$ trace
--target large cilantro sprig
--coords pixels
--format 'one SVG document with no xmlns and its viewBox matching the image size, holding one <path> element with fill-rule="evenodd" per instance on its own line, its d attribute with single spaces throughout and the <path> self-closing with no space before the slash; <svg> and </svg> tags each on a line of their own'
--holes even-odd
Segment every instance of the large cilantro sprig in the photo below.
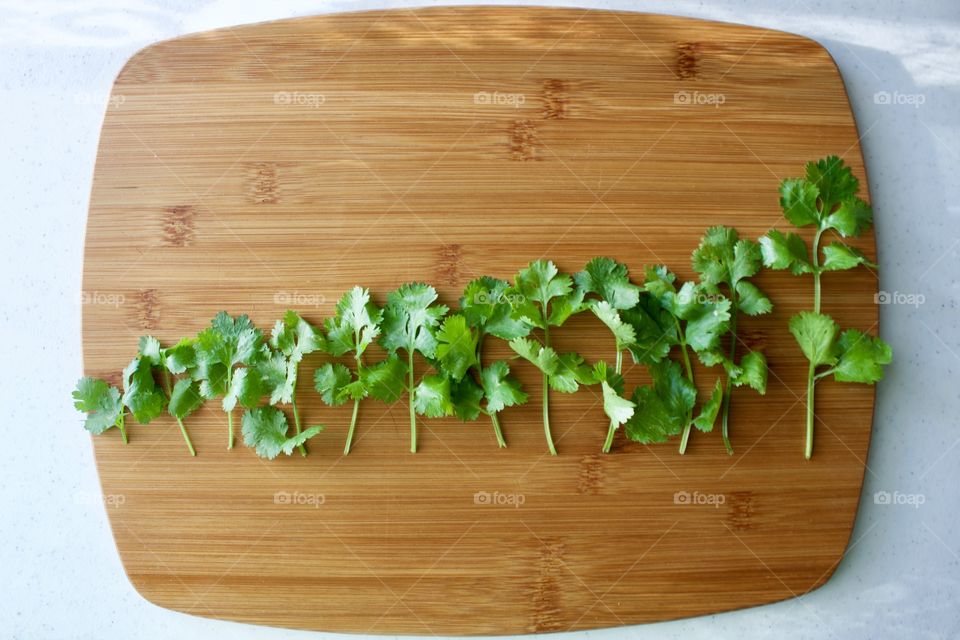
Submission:
<svg viewBox="0 0 960 640">
<path fill-rule="evenodd" d="M 633 400 L 638 406 L 627 428 L 627 436 L 640 442 L 651 441 L 644 433 L 657 434 L 657 437 L 673 434 L 664 425 L 682 422 L 679 452 L 685 453 L 693 426 L 704 432 L 712 430 L 719 411 L 722 397 L 722 384 L 719 378 L 713 391 L 695 418 L 693 412 L 696 401 L 696 389 L 689 351 L 694 351 L 705 365 L 711 365 L 711 354 L 715 354 L 720 347 L 721 339 L 730 329 L 730 301 L 720 294 L 710 294 L 702 283 L 686 282 L 677 290 L 675 283 L 677 277 L 664 266 L 647 268 L 644 288 L 672 319 L 673 328 L 664 334 L 665 341 L 676 342 L 680 351 L 686 382 L 682 387 L 694 389 L 693 403 L 681 402 L 662 394 L 675 394 L 681 387 L 675 380 L 678 369 L 661 364 L 666 361 L 655 358 L 663 351 L 655 351 L 648 355 L 654 385 L 635 392 Z M 655 326 L 661 326 L 667 317 L 657 317 L 648 306 L 645 311 Z M 684 411 L 683 419 L 679 420 L 676 413 L 681 407 Z M 669 415 L 671 420 L 665 421 L 664 415 Z"/>
<path fill-rule="evenodd" d="M 301 424 L 296 395 L 300 364 L 304 356 L 314 352 L 328 350 L 323 334 L 293 310 L 287 310 L 283 318 L 276 321 L 263 358 L 256 362 L 255 367 L 260 376 L 265 392 L 269 393 L 271 406 L 280 403 L 291 405 L 294 421 L 295 434 L 301 434 Z M 308 455 L 304 444 L 300 443 L 297 448 L 303 456 Z"/>
<path fill-rule="evenodd" d="M 560 327 L 570 316 L 583 310 L 584 289 L 574 286 L 570 275 L 561 274 L 553 261 L 536 260 L 517 273 L 513 286 L 507 292 L 510 297 L 513 318 L 543 331 L 543 342 L 521 337 L 510 340 L 510 347 L 520 356 L 535 365 L 543 374 L 542 397 L 542 407 L 544 431 L 550 453 L 557 455 L 550 428 L 549 413 L 549 392 L 551 388 L 562 392 L 571 393 L 577 391 L 579 384 L 591 384 L 595 382 L 590 369 L 583 364 L 583 358 L 575 353 L 558 354 L 551 348 L 550 327 Z"/>
<path fill-rule="evenodd" d="M 513 316 L 509 282 L 487 276 L 483 276 L 468 283 L 459 302 L 460 313 L 445 320 L 443 330 L 438 336 L 439 343 L 437 357 L 442 371 L 454 380 L 453 393 L 454 413 L 463 420 L 473 420 L 482 412 L 490 418 L 496 440 L 501 449 L 506 446 L 498 414 L 506 407 L 525 403 L 528 397 L 517 380 L 510 373 L 509 365 L 503 361 L 497 361 L 485 367 L 483 363 L 483 350 L 486 336 L 490 335 L 507 341 L 528 335 L 531 329 L 531 324 Z"/>
<path fill-rule="evenodd" d="M 612 446 L 616 430 L 633 415 L 634 403 L 623 396 L 623 381 L 622 376 L 623 352 L 638 346 L 636 329 L 620 315 L 621 311 L 632 309 L 638 305 L 642 288 L 630 282 L 627 266 L 607 257 L 600 257 L 590 260 L 582 271 L 574 275 L 576 286 L 584 292 L 587 305 L 595 316 L 610 330 L 615 338 L 615 368 L 609 372 L 606 363 L 599 363 L 595 370 L 595 376 L 602 386 L 604 409 L 610 420 L 606 437 L 602 449 L 603 453 L 608 453 Z"/>
<path fill-rule="evenodd" d="M 210 326 L 197 335 L 194 345 L 196 356 L 196 379 L 200 381 L 200 392 L 205 399 L 222 398 L 222 409 L 227 414 L 228 428 L 228 449 L 232 449 L 234 441 L 233 410 L 238 403 L 247 408 L 255 407 L 264 393 L 260 373 L 249 369 L 263 357 L 263 333 L 252 324 L 247 314 L 234 318 L 222 310 L 213 319 Z"/>
<path fill-rule="evenodd" d="M 811 250 L 798 234 L 772 230 L 759 240 L 764 266 L 775 269 L 788 269 L 795 275 L 812 274 L 814 281 L 813 312 L 804 311 L 790 319 L 789 327 L 808 361 L 806 426 L 804 456 L 808 459 L 812 457 L 815 413 L 815 383 L 827 375 L 833 374 L 836 381 L 872 384 L 882 378 L 883 366 L 892 362 L 892 351 L 889 345 L 880 339 L 852 329 L 842 332 L 830 316 L 821 313 L 821 277 L 824 272 L 851 269 L 861 265 L 877 268 L 862 252 L 839 241 L 834 241 L 822 249 L 823 259 L 821 263 L 821 242 L 823 234 L 831 231 L 842 238 L 858 236 L 872 225 L 872 209 L 859 195 L 859 182 L 840 157 L 830 156 L 807 164 L 805 177 L 785 179 L 780 186 L 780 204 L 786 219 L 799 228 L 810 226 L 815 228 Z M 817 373 L 817 368 L 828 365 L 828 370 Z"/>
<path fill-rule="evenodd" d="M 388 295 L 381 326 L 380 344 L 392 354 L 402 350 L 407 354 L 407 386 L 411 440 L 410 449 L 414 454 L 417 449 L 417 435 L 416 410 L 418 406 L 428 415 L 437 412 L 427 408 L 428 402 L 431 407 L 442 403 L 442 398 L 437 400 L 437 394 L 443 394 L 442 384 L 434 377 L 426 376 L 421 383 L 422 390 L 417 394 L 414 377 L 414 354 L 418 352 L 429 360 L 435 358 L 437 346 L 436 331 L 441 319 L 449 311 L 445 305 L 435 304 L 438 297 L 433 287 L 423 283 L 411 283 L 403 285 Z"/>
<path fill-rule="evenodd" d="M 384 313 L 372 302 L 369 290 L 356 286 L 341 297 L 336 306 L 336 315 L 326 321 L 327 338 L 330 354 L 340 357 L 348 353 L 353 353 L 355 365 L 354 372 L 341 363 L 327 363 L 315 372 L 315 387 L 326 404 L 333 406 L 341 405 L 349 399 L 353 400 L 353 411 L 343 453 L 348 454 L 351 448 L 361 401 L 369 397 L 392 403 L 399 399 L 405 387 L 404 378 L 407 373 L 407 365 L 395 355 L 370 367 L 364 363 L 364 356 L 369 346 L 375 343 L 381 332 L 380 325 Z"/>
<path fill-rule="evenodd" d="M 729 436 L 729 415 L 732 386 L 750 386 L 762 395 L 766 393 L 767 369 L 766 359 L 762 352 L 749 350 L 737 363 L 737 320 L 739 312 L 751 316 L 769 313 L 773 306 L 768 297 L 748 279 L 759 273 L 761 266 L 761 250 L 758 244 L 748 239 L 740 239 L 736 230 L 721 225 L 708 229 L 692 256 L 693 269 L 699 273 L 703 291 L 709 294 L 725 293 L 730 302 L 730 334 L 728 351 L 725 355 L 719 350 L 701 357 L 710 364 L 721 363 L 726 371 L 726 380 L 722 397 L 722 438 L 728 453 L 732 455 L 733 451 Z"/>
</svg>

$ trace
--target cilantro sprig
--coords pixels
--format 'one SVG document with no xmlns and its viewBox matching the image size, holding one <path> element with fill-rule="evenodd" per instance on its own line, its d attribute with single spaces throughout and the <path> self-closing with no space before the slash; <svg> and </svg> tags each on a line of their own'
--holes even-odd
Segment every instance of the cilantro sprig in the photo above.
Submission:
<svg viewBox="0 0 960 640">
<path fill-rule="evenodd" d="M 163 348 L 157 338 L 148 335 L 140 338 L 138 356 L 142 363 L 149 363 L 151 379 L 155 377 L 154 372 L 159 372 L 162 382 L 161 390 L 165 397 L 164 402 L 168 412 L 177 422 L 191 455 L 195 456 L 196 452 L 183 421 L 189 415 L 198 409 L 203 403 L 204 399 L 200 391 L 200 383 L 193 378 L 196 368 L 196 357 L 193 339 L 184 339 L 172 347 Z M 138 384 L 145 385 L 149 383 L 144 380 Z"/>
<path fill-rule="evenodd" d="M 550 428 L 549 413 L 549 395 L 550 389 L 566 393 L 576 392 L 581 384 L 595 384 L 592 371 L 585 365 L 583 357 L 575 353 L 558 354 L 551 346 L 550 327 L 560 327 L 572 315 L 583 310 L 584 291 L 578 287 L 574 288 L 571 276 L 561 273 L 552 261 L 536 260 L 517 273 L 513 286 L 508 291 L 511 301 L 513 318 L 542 331 L 543 341 L 522 337 L 513 338 L 509 343 L 514 352 L 536 366 L 543 375 L 542 396 L 542 411 L 544 432 L 550 454 L 557 455 Z"/>
<path fill-rule="evenodd" d="M 228 449 L 232 449 L 234 443 L 233 410 L 238 403 L 245 408 L 255 407 L 264 393 L 259 373 L 249 371 L 263 356 L 263 333 L 252 324 L 247 314 L 234 318 L 222 310 L 213 319 L 210 326 L 199 333 L 194 344 L 196 355 L 196 377 L 200 382 L 199 391 L 205 399 L 222 398 L 222 409 L 227 414 L 228 428 Z"/>
<path fill-rule="evenodd" d="M 630 282 L 627 266 L 607 257 L 597 257 L 588 262 L 583 270 L 574 275 L 574 280 L 578 288 L 583 291 L 588 308 L 613 334 L 615 341 L 615 367 L 611 372 L 605 363 L 598 363 L 594 369 L 594 378 L 601 383 L 604 411 L 610 419 L 606 438 L 602 447 L 602 453 L 610 453 L 616 430 L 633 416 L 636 404 L 624 397 L 624 383 L 622 375 L 623 353 L 639 346 L 636 329 L 621 316 L 621 312 L 632 309 L 639 304 L 641 288 Z"/>
<path fill-rule="evenodd" d="M 435 303 L 438 297 L 436 290 L 432 286 L 422 283 L 408 283 L 388 295 L 381 326 L 380 344 L 392 354 L 403 351 L 407 354 L 406 371 L 408 377 L 406 387 L 408 398 L 410 426 L 410 452 L 415 453 L 417 449 L 417 425 L 416 416 L 417 408 L 426 415 L 441 414 L 439 407 L 446 413 L 449 405 L 449 384 L 445 387 L 441 375 L 425 376 L 419 385 L 415 385 L 414 372 L 414 355 L 419 352 L 424 358 L 431 360 L 435 357 L 437 346 L 436 331 L 441 319 L 449 311 L 447 306 Z"/>
<path fill-rule="evenodd" d="M 682 433 L 679 452 L 684 455 L 693 426 L 704 433 L 712 430 L 720 409 L 723 389 L 721 379 L 717 379 L 714 389 L 697 416 L 693 416 L 697 395 L 690 355 L 691 349 L 707 367 L 712 364 L 711 357 L 719 348 L 722 338 L 730 328 L 730 301 L 720 294 L 710 294 L 702 283 L 686 282 L 677 290 L 676 277 L 665 266 L 647 267 L 644 287 L 654 304 L 642 300 L 638 307 L 647 317 L 637 316 L 642 320 L 645 334 L 650 334 L 662 327 L 664 332 L 644 356 L 651 361 L 649 368 L 654 383 L 649 387 L 637 387 L 632 398 L 637 410 L 626 426 L 628 438 L 643 443 L 661 441 L 670 435 Z M 683 373 L 666 359 L 663 346 L 669 351 L 673 345 L 678 346 L 683 364 Z"/>
<path fill-rule="evenodd" d="M 699 274 L 703 291 L 710 295 L 725 294 L 730 303 L 729 314 L 729 346 L 726 355 L 719 349 L 702 353 L 700 359 L 709 364 L 721 364 L 726 372 L 726 380 L 722 396 L 722 438 L 728 453 L 732 455 L 733 451 L 729 436 L 729 416 L 732 387 L 749 386 L 762 395 L 766 393 L 767 373 L 767 363 L 763 352 L 750 350 L 737 362 L 737 322 L 740 312 L 750 317 L 768 313 L 774 308 L 768 297 L 748 279 L 760 272 L 762 259 L 760 245 L 750 239 L 740 239 L 736 230 L 721 225 L 708 229 L 692 256 L 693 269 Z"/>
<path fill-rule="evenodd" d="M 315 386 L 325 404 L 332 406 L 342 405 L 349 399 L 353 400 L 353 412 L 343 451 L 345 455 L 350 453 L 361 401 L 368 397 L 391 403 L 399 399 L 405 387 L 404 378 L 407 373 L 407 365 L 395 355 L 369 367 L 364 361 L 364 355 L 369 347 L 375 343 L 381 332 L 380 325 L 384 313 L 372 302 L 369 290 L 356 286 L 341 297 L 337 304 L 335 317 L 326 320 L 328 349 L 331 355 L 339 357 L 352 352 L 355 365 L 354 372 L 341 363 L 328 363 L 317 369 L 314 378 Z"/>
<path fill-rule="evenodd" d="M 813 225 L 815 229 L 811 249 L 798 234 L 770 230 L 760 241 L 763 264 L 772 269 L 787 269 L 795 275 L 812 274 L 814 281 L 813 310 L 801 312 L 790 319 L 789 328 L 808 361 L 805 444 L 804 457 L 810 460 L 813 450 L 815 411 L 815 384 L 830 374 L 838 381 L 873 384 L 883 377 L 883 366 L 892 362 L 892 349 L 885 341 L 854 329 L 841 332 L 836 322 L 828 315 L 821 313 L 821 277 L 824 272 L 852 269 L 860 265 L 877 268 L 862 252 L 837 240 L 822 248 L 823 258 L 821 263 L 821 241 L 824 234 L 831 231 L 842 238 L 858 236 L 872 225 L 872 208 L 858 195 L 860 182 L 837 155 L 806 164 L 804 178 L 787 178 L 780 184 L 780 205 L 787 220 L 800 229 Z M 818 373 L 820 367 L 829 367 Z"/>
<path fill-rule="evenodd" d="M 264 392 L 269 393 L 269 401 L 271 405 L 290 404 L 294 418 L 295 435 L 301 434 L 301 422 L 296 397 L 296 393 L 299 376 L 299 368 L 304 356 L 314 352 L 327 350 L 327 344 L 322 333 L 315 328 L 295 311 L 288 310 L 282 319 L 277 320 L 268 343 L 269 347 L 265 350 L 261 347 L 262 356 L 254 364 L 255 371 L 260 377 Z M 302 442 L 296 446 L 303 457 L 308 454 Z"/>
</svg>

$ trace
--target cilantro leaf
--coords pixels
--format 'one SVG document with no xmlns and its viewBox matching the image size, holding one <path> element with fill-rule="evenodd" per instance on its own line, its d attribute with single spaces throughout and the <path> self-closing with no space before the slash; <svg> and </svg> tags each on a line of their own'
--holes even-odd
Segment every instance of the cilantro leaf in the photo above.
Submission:
<svg viewBox="0 0 960 640">
<path fill-rule="evenodd" d="M 768 369 L 766 359 L 763 353 L 756 351 L 749 351 L 742 358 L 739 364 L 737 373 L 732 376 L 732 382 L 736 387 L 744 386 L 748 386 L 752 388 L 762 395 L 764 395 L 766 391 Z"/>
<path fill-rule="evenodd" d="M 405 378 L 408 373 L 408 365 L 397 356 L 393 355 L 374 365 L 363 367 L 360 371 L 360 381 L 366 393 L 376 399 L 386 403 L 396 402 L 402 395 L 406 388 Z"/>
<path fill-rule="evenodd" d="M 634 414 L 625 424 L 626 435 L 631 440 L 645 444 L 663 442 L 671 436 L 679 434 L 685 427 L 696 400 L 696 389 L 690 381 L 684 377 L 679 364 L 669 359 L 649 365 L 649 370 L 653 380 L 653 386 L 638 386 L 634 391 L 632 400 L 636 406 Z"/>
<path fill-rule="evenodd" d="M 162 413 L 166 403 L 166 399 L 161 389 L 158 388 L 154 379 L 150 360 L 138 354 L 123 371 L 124 391 L 122 398 L 123 405 L 127 407 L 136 420 L 142 424 L 147 424 Z"/>
<path fill-rule="evenodd" d="M 611 332 L 615 337 L 616 350 L 618 353 L 631 347 L 636 345 L 636 331 L 630 323 L 624 322 L 616 308 L 605 300 L 590 304 L 590 310 Z"/>
<path fill-rule="evenodd" d="M 835 341 L 839 329 L 836 323 L 830 316 L 812 312 L 803 311 L 791 318 L 789 324 L 789 330 L 794 336 L 802 351 L 809 362 L 816 366 L 827 364 L 834 364 L 836 360 L 836 348 Z"/>
<path fill-rule="evenodd" d="M 249 410 L 244 413 L 242 419 L 242 432 L 244 443 L 248 446 L 255 449 L 257 455 L 262 458 L 274 459 L 282 452 L 289 456 L 295 448 L 302 446 L 308 439 L 318 434 L 325 427 L 321 425 L 313 426 L 291 437 L 287 436 L 289 428 L 285 414 L 280 410 L 270 405 Z"/>
<path fill-rule="evenodd" d="M 387 304 L 383 312 L 381 345 L 392 353 L 402 349 L 410 353 L 419 352 L 426 358 L 434 358 L 437 344 L 435 333 L 440 320 L 449 311 L 445 305 L 433 305 L 438 297 L 434 287 L 421 283 L 404 284 L 398 289 L 388 295 Z"/>
<path fill-rule="evenodd" d="M 269 344 L 276 351 L 283 354 L 291 361 L 296 363 L 301 361 L 303 356 L 314 352 L 326 350 L 326 342 L 322 334 L 296 312 L 292 310 L 287 310 L 282 320 L 277 320 L 273 329 Z"/>
<path fill-rule="evenodd" d="M 126 434 L 124 428 L 124 410 L 120 392 L 116 387 L 110 385 L 104 380 L 91 377 L 83 377 L 78 382 L 76 388 L 73 392 L 74 404 L 76 409 L 87 414 L 84 425 L 85 429 L 94 435 L 98 435 L 110 428 L 117 427 L 121 432 L 124 442 L 126 442 Z"/>
<path fill-rule="evenodd" d="M 484 397 L 484 390 L 469 375 L 460 380 L 450 382 L 450 387 L 452 411 L 460 420 L 465 422 L 477 419 L 483 410 L 480 404 Z"/>
<path fill-rule="evenodd" d="M 458 313 L 446 317 L 440 329 L 436 335 L 437 342 L 436 357 L 442 371 L 455 381 L 460 381 L 469 369 L 477 364 L 477 354 L 479 339 L 479 333 L 468 326 L 466 318 Z"/>
<path fill-rule="evenodd" d="M 834 242 L 823 248 L 824 257 L 824 261 L 821 267 L 823 271 L 827 271 L 846 270 L 854 268 L 861 264 L 863 264 L 876 269 L 877 265 L 873 263 L 859 250 L 845 245 L 839 242 Z"/>
<path fill-rule="evenodd" d="M 796 234 L 792 232 L 786 235 L 776 230 L 772 230 L 759 239 L 764 266 L 774 269 L 790 269 L 795 276 L 815 271 L 809 260 L 806 243 Z"/>
<path fill-rule="evenodd" d="M 514 318 L 519 319 L 535 327 L 544 329 L 550 326 L 560 326 L 572 315 L 582 310 L 584 292 L 579 289 L 574 289 L 571 277 L 561 273 L 552 261 L 536 260 L 516 274 L 514 286 L 507 292 L 513 301 Z"/>
<path fill-rule="evenodd" d="M 182 378 L 176 382 L 170 394 L 168 406 L 168 411 L 170 415 L 177 419 L 182 420 L 198 409 L 204 401 L 199 389 L 199 383 L 188 378 Z"/>
<path fill-rule="evenodd" d="M 805 179 L 796 178 L 783 180 L 780 186 L 780 204 L 786 218 L 797 227 L 820 223 L 820 213 L 817 206 L 817 201 L 821 193 L 816 184 Z"/>
<path fill-rule="evenodd" d="M 347 387 L 353 380 L 352 372 L 344 365 L 339 363 L 327 363 L 315 370 L 314 378 L 316 391 L 320 393 L 322 401 L 326 404 L 332 406 L 342 405 L 347 399 Z"/>
<path fill-rule="evenodd" d="M 574 275 L 574 280 L 578 288 L 584 292 L 596 294 L 614 309 L 628 309 L 634 307 L 639 300 L 640 287 L 630 282 L 627 267 L 608 257 L 598 257 L 589 261 L 583 270 Z"/>
<path fill-rule="evenodd" d="M 858 236 L 872 225 L 872 210 L 869 204 L 858 197 L 850 197 L 840 202 L 839 208 L 826 216 L 822 227 L 836 230 L 843 237 L 851 237 Z"/>
<path fill-rule="evenodd" d="M 872 384 L 883 378 L 883 366 L 892 363 L 892 347 L 879 338 L 870 336 L 858 330 L 848 329 L 841 334 L 837 346 L 839 354 L 836 366 L 832 370 L 835 380 L 842 382 L 854 382 Z"/>
<path fill-rule="evenodd" d="M 719 377 L 709 399 L 701 408 L 700 414 L 693 420 L 693 425 L 702 432 L 707 432 L 712 431 L 715 422 L 720 410 L 723 396 L 723 387 L 721 379 Z"/>
<path fill-rule="evenodd" d="M 570 393 L 576 392 L 581 384 L 594 384 L 594 380 L 590 368 L 584 365 L 584 359 L 576 353 L 557 354 L 551 347 L 546 347 L 532 339 L 524 338 L 518 338 L 510 341 L 509 346 L 520 356 L 536 366 L 547 378 L 550 388 L 561 392 Z"/>
<path fill-rule="evenodd" d="M 822 204 L 822 210 L 828 212 L 832 210 L 834 205 L 856 194 L 859 189 L 859 183 L 842 159 L 836 156 L 829 156 L 820 160 L 807 163 L 806 168 L 806 180 L 816 187 Z"/>
<path fill-rule="evenodd" d="M 453 415 L 454 408 L 451 396 L 451 381 L 446 375 L 435 374 L 424 376 L 416 388 L 414 394 L 414 408 L 418 414 L 433 418 Z"/>
<path fill-rule="evenodd" d="M 510 284 L 505 281 L 487 276 L 483 276 L 468 283 L 459 302 L 462 315 L 465 317 L 469 326 L 479 329 L 483 332 L 505 340 L 509 340 L 528 335 L 531 329 L 531 325 L 513 316 L 511 301 L 515 299 L 515 294 L 510 291 Z"/>
<path fill-rule="evenodd" d="M 369 346 L 375 342 L 380 335 L 380 324 L 383 312 L 372 303 L 369 290 L 359 286 L 355 286 L 341 297 L 337 304 L 335 317 L 327 319 L 325 326 L 327 332 L 328 350 L 333 356 L 341 356 L 349 352 L 354 352 L 357 358 L 361 357 Z"/>
<path fill-rule="evenodd" d="M 619 312 L 621 319 L 632 327 L 635 335 L 634 343 L 626 346 L 636 364 L 651 364 L 660 361 L 668 355 L 672 346 L 678 343 L 677 325 L 671 313 L 662 307 L 659 301 L 649 293 L 643 293 L 636 307 Z"/>
<path fill-rule="evenodd" d="M 492 413 L 498 413 L 506 407 L 524 404 L 527 400 L 528 396 L 522 389 L 519 382 L 514 378 L 510 376 L 510 369 L 507 363 L 503 361 L 497 361 L 482 370 L 481 379 L 484 395 L 487 401 L 486 410 Z"/>
</svg>

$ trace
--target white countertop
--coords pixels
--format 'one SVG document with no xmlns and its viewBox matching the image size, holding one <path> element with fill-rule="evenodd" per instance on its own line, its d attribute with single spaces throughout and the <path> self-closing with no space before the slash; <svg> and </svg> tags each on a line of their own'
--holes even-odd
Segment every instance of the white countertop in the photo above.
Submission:
<svg viewBox="0 0 960 640">
<path fill-rule="evenodd" d="M 575 6 L 669 13 L 780 29 L 817 39 L 832 53 L 842 71 L 861 132 L 876 220 L 882 291 L 912 294 L 923 304 L 890 304 L 881 309 L 882 334 L 895 350 L 895 364 L 879 386 L 874 429 L 863 496 L 848 554 L 828 585 L 799 599 L 720 615 L 621 629 L 565 634 L 570 637 L 633 638 L 952 638 L 960 636 L 960 429 L 960 337 L 958 307 L 960 264 L 960 7 L 955 0 L 919 3 L 788 0 L 775 9 L 769 0 L 736 2 L 577 2 Z M 415 6 L 419 3 L 274 0 L 262 3 L 112 0 L 82 3 L 38 0 L 0 4 L 0 185 L 4 194 L 0 258 L 3 287 L 0 308 L 0 402 L 7 416 L 0 479 L 0 574 L 0 636 L 15 638 L 207 638 L 220 634 L 235 638 L 303 638 L 323 635 L 214 621 L 167 611 L 144 601 L 126 581 L 101 504 L 91 445 L 69 400 L 72 387 L 81 374 L 79 298 L 84 228 L 104 101 L 121 66 L 139 48 L 165 38 L 228 25 L 345 10 Z M 878 490 L 914 496 L 919 505 L 874 503 Z M 887 91 L 893 105 L 874 98 Z"/>
</svg>

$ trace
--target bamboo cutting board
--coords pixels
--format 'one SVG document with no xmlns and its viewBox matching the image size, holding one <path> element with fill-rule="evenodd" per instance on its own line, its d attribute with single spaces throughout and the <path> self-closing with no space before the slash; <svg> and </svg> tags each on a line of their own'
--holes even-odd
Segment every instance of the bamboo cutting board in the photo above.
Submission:
<svg viewBox="0 0 960 640">
<path fill-rule="evenodd" d="M 638 277 L 644 264 L 667 263 L 683 278 L 693 277 L 688 258 L 706 227 L 725 223 L 754 239 L 772 227 L 787 228 L 777 203 L 777 183 L 823 155 L 840 154 L 866 185 L 858 136 L 840 75 L 828 52 L 810 39 L 767 30 L 672 17 L 571 9 L 459 7 L 324 16 L 218 30 L 151 45 L 127 62 L 115 84 L 103 128 L 87 229 L 84 274 L 83 342 L 86 372 L 117 380 L 143 333 L 168 342 L 198 332 L 218 310 L 248 314 L 265 330 L 290 306 L 319 324 L 350 285 L 368 285 L 381 305 L 387 292 L 409 280 L 431 281 L 452 306 L 466 282 L 483 273 L 507 279 L 530 260 L 549 256 L 570 273 L 598 254 L 622 260 Z M 799 596 L 823 584 L 837 567 L 850 537 L 864 473 L 874 401 L 871 387 L 823 382 L 817 396 L 819 420 L 813 461 L 803 460 L 805 362 L 786 328 L 787 318 L 813 301 L 810 280 L 767 271 L 758 281 L 777 304 L 772 316 L 742 320 L 742 339 L 767 353 L 772 370 L 767 397 L 736 390 L 732 416 L 733 457 L 725 453 L 718 433 L 694 433 L 686 456 L 677 455 L 676 442 L 646 448 L 619 437 L 611 455 L 599 454 L 607 425 L 595 390 L 552 395 L 552 420 L 560 456 L 545 455 L 537 374 L 521 363 L 514 366 L 531 395 L 529 405 L 502 414 L 509 449 L 498 450 L 488 423 L 421 419 L 419 454 L 409 454 L 406 405 L 363 404 L 353 453 L 341 455 L 351 407 L 326 409 L 305 382 L 298 395 L 305 424 L 324 423 L 328 429 L 310 444 L 311 454 L 262 463 L 248 448 L 225 451 L 225 415 L 212 403 L 186 421 L 200 456 L 190 459 L 172 419 L 132 428 L 128 447 L 113 433 L 95 439 L 97 463 L 117 546 L 131 584 L 152 603 L 201 616 L 330 631 L 424 634 L 500 634 L 596 628 L 717 612 Z M 823 307 L 843 325 L 876 332 L 875 275 L 863 269 L 826 275 Z M 588 313 L 556 332 L 559 349 L 612 360 L 613 340 Z M 628 388 L 648 381 L 642 368 L 627 366 Z M 305 381 L 325 359 L 311 355 L 300 372 Z M 697 370 L 702 391 L 712 387 L 716 372 Z M 855 244 L 873 258 L 873 234 Z M 508 356 L 505 345 L 492 343 L 488 358 Z"/>
</svg>

